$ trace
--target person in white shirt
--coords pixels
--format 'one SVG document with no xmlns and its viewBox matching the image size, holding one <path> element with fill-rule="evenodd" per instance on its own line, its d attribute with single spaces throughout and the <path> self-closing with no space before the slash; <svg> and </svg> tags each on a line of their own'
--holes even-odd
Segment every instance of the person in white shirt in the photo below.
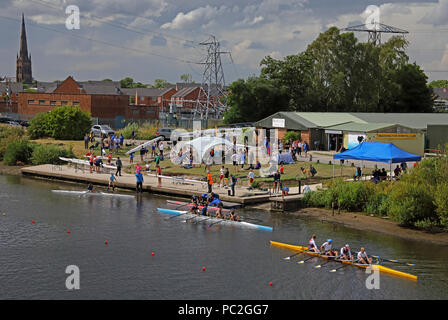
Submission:
<svg viewBox="0 0 448 320">
<path fill-rule="evenodd" d="M 365 253 L 365 248 L 361 248 L 361 249 L 358 253 L 357 258 L 357 262 L 363 264 L 372 264 L 372 258 L 369 258 L 366 252 Z"/>
<path fill-rule="evenodd" d="M 254 180 L 254 173 L 252 169 L 251 169 L 249 173 L 248 174 L 249 182 L 249 186 L 250 188 Z"/>
<path fill-rule="evenodd" d="M 324 253 L 324 255 L 331 256 L 337 256 L 338 254 L 337 250 L 332 250 L 332 239 L 329 239 L 321 245 L 320 250 L 320 251 Z"/>
<path fill-rule="evenodd" d="M 340 253 L 340 258 L 344 260 L 352 260 L 353 258 L 350 248 L 348 244 L 347 244 L 341 248 Z"/>
<path fill-rule="evenodd" d="M 317 236 L 313 234 L 308 244 L 308 251 L 315 252 L 319 253 L 320 252 L 315 242 L 316 237 Z"/>
<path fill-rule="evenodd" d="M 236 153 L 237 152 L 234 152 L 231 157 L 231 159 L 233 163 L 233 165 L 237 172 L 238 170 L 238 157 Z"/>
</svg>

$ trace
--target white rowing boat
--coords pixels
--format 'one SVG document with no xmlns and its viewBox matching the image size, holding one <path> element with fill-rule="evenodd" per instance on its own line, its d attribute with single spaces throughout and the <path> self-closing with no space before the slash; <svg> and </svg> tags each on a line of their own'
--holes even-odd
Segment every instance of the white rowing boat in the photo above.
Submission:
<svg viewBox="0 0 448 320">
<path fill-rule="evenodd" d="M 126 154 L 134 153 L 152 144 L 153 143 L 163 139 L 163 137 L 159 137 L 161 136 L 157 137 L 156 138 L 146 142 L 126 152 Z"/>
<path fill-rule="evenodd" d="M 162 208 L 157 208 L 158 212 L 169 214 L 176 216 L 181 216 L 184 218 L 193 220 L 196 223 L 200 223 L 207 220 L 209 226 L 216 224 L 221 224 L 241 227 L 266 231 L 272 232 L 273 228 L 271 227 L 254 224 L 243 221 L 240 222 L 217 218 L 213 217 L 205 216 L 198 215 L 189 213 L 188 211 L 184 211 L 174 210 Z"/>
<path fill-rule="evenodd" d="M 82 165 L 86 166 L 90 166 L 90 162 L 87 160 L 78 159 L 74 158 L 69 158 L 59 157 L 60 160 L 63 161 L 70 163 Z M 117 170 L 117 168 L 116 166 L 108 165 L 103 163 L 102 166 L 104 168 L 113 170 Z"/>
<path fill-rule="evenodd" d="M 53 193 L 65 194 L 70 195 L 77 195 L 96 196 L 111 196 L 118 197 L 131 198 L 135 198 L 135 196 L 133 195 L 118 194 L 114 193 L 98 192 L 83 191 L 67 190 L 52 190 Z"/>
</svg>

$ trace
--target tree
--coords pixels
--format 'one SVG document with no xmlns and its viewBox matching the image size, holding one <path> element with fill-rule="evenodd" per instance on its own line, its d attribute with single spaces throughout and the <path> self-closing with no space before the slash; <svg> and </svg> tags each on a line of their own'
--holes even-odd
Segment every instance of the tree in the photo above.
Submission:
<svg viewBox="0 0 448 320">
<path fill-rule="evenodd" d="M 431 88 L 447 88 L 448 86 L 448 80 L 435 80 L 431 82 L 430 82 L 428 86 Z"/>
<path fill-rule="evenodd" d="M 171 84 L 167 81 L 163 79 L 155 79 L 154 83 L 155 84 L 150 87 L 155 88 L 164 88 L 170 85 Z"/>
<path fill-rule="evenodd" d="M 102 81 L 106 82 L 110 82 L 114 81 L 108 78 L 104 79 Z"/>
<path fill-rule="evenodd" d="M 192 83 L 192 75 L 190 74 L 184 74 L 180 75 L 180 78 L 182 82 L 187 83 Z"/>
<path fill-rule="evenodd" d="M 289 97 L 287 88 L 273 81 L 257 77 L 253 77 L 246 80 L 240 79 L 232 83 L 229 87 L 228 105 L 230 106 L 229 110 L 224 114 L 224 123 L 234 123 L 252 121 L 257 121 L 279 111 L 289 111 Z"/>
<path fill-rule="evenodd" d="M 125 78 L 121 80 L 120 79 L 120 84 L 121 88 L 133 88 L 134 80 L 132 78 L 128 77 Z"/>
<path fill-rule="evenodd" d="M 393 79 L 398 89 L 394 97 L 394 103 L 389 106 L 390 109 L 386 112 L 408 112 L 412 113 L 427 112 L 433 112 L 433 104 L 432 89 L 427 86 L 427 77 L 417 64 L 407 64 L 395 72 Z"/>
<path fill-rule="evenodd" d="M 65 106 L 60 106 L 46 113 L 39 113 L 31 120 L 28 132 L 33 139 L 44 137 L 51 137 L 55 139 L 68 140 L 82 140 L 86 132 L 89 132 L 92 124 L 90 114 L 81 110 L 79 107 Z"/>
</svg>

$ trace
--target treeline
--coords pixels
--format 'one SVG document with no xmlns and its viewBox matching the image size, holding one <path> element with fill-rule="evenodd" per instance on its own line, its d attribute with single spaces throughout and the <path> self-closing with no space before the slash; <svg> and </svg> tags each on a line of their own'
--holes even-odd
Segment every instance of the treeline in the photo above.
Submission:
<svg viewBox="0 0 448 320">
<path fill-rule="evenodd" d="M 225 116 L 225 122 L 229 123 L 256 120 L 279 111 L 349 112 L 432 112 L 433 101 L 432 90 L 427 84 L 427 77 L 417 64 L 410 63 L 406 51 L 408 43 L 404 38 L 395 36 L 379 46 L 359 42 L 353 33 L 341 33 L 338 28 L 332 27 L 310 44 L 304 52 L 286 57 L 281 61 L 268 56 L 261 61 L 261 74 L 257 77 L 252 77 L 246 80 L 240 79 L 232 83 L 229 87 L 230 92 L 228 102 L 230 107 Z"/>
<path fill-rule="evenodd" d="M 330 209 L 332 205 L 343 210 L 363 212 L 380 216 L 387 216 L 404 226 L 421 228 L 429 230 L 440 229 L 448 230 L 448 156 L 424 159 L 419 165 L 401 176 L 400 180 L 392 183 L 386 181 L 375 184 L 369 181 L 348 182 L 338 178 L 329 182 L 326 190 L 306 193 L 304 199 L 306 205 L 312 207 L 324 207 Z"/>
</svg>

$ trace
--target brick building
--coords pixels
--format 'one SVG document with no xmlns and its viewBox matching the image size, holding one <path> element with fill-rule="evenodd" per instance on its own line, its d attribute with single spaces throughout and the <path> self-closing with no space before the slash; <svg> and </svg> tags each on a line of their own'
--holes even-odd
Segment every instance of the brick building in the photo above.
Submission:
<svg viewBox="0 0 448 320">
<path fill-rule="evenodd" d="M 40 112 L 47 112 L 59 106 L 67 105 L 72 106 L 79 106 L 82 110 L 90 113 L 93 118 L 97 118 L 99 123 L 106 124 L 116 128 L 120 128 L 126 119 L 127 111 L 129 103 L 129 96 L 123 93 L 120 88 L 115 86 L 114 83 L 108 84 L 103 84 L 106 82 L 91 83 L 93 82 L 78 83 L 70 75 L 66 80 L 57 85 L 51 92 L 23 92 L 18 95 L 18 113 L 24 118 L 28 119 Z"/>
</svg>

